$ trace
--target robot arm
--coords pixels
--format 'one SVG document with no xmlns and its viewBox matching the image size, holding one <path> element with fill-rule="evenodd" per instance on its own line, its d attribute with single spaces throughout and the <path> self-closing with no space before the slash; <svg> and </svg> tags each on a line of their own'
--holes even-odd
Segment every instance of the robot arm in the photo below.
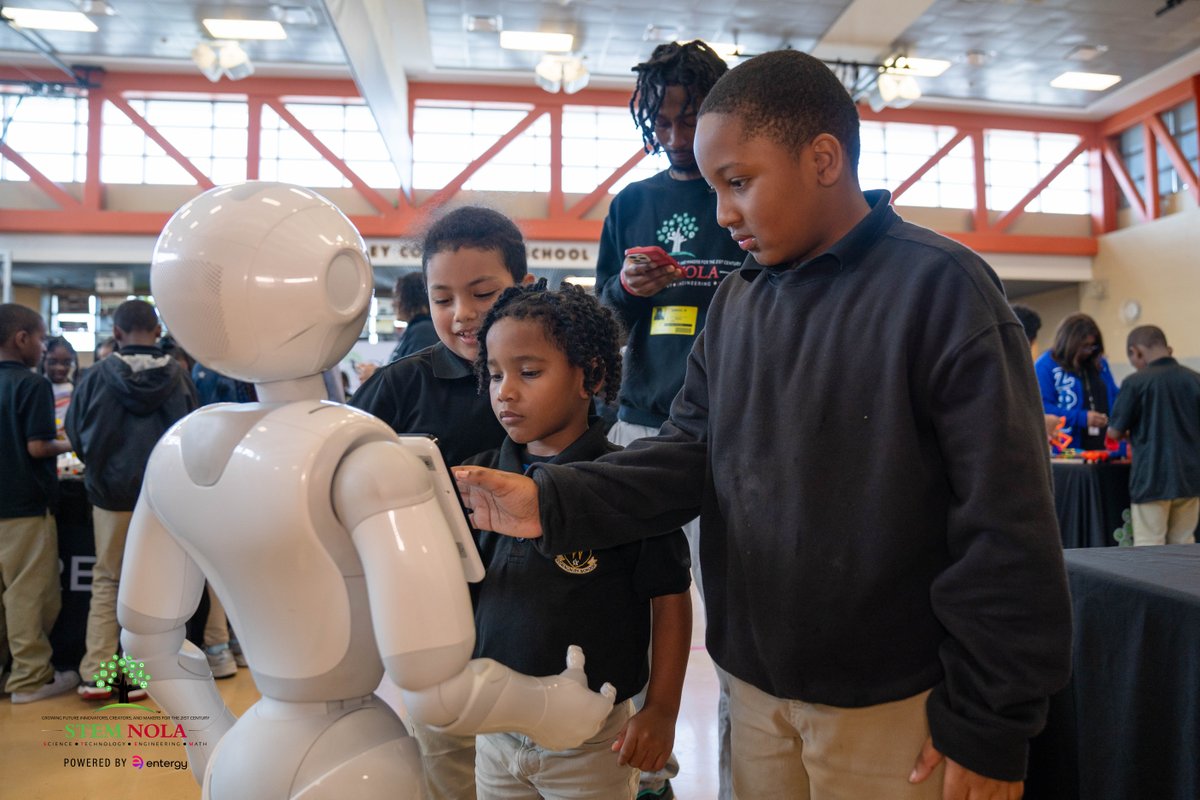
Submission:
<svg viewBox="0 0 1200 800">
<path fill-rule="evenodd" d="M 187 754 L 194 778 L 201 783 L 217 743 L 236 721 L 217 690 L 203 652 L 185 639 L 186 623 L 199 604 L 205 578 L 196 564 L 165 528 L 149 504 L 145 486 L 132 516 L 124 557 L 118 599 L 118 620 L 123 631 L 121 640 L 126 653 L 145 664 L 144 671 L 150 676 L 147 692 L 173 720 L 184 727 L 188 740 Z"/>
<path fill-rule="evenodd" d="M 589 691 L 583 671 L 583 653 L 574 646 L 568 653 L 568 669 L 560 675 L 538 678 L 522 675 L 490 659 L 469 659 L 474 646 L 473 612 L 455 541 L 435 496 L 425 465 L 396 441 L 376 441 L 361 446 L 345 456 L 333 480 L 334 512 L 350 532 L 365 572 L 376 639 L 388 674 L 402 688 L 409 712 L 426 723 L 455 735 L 508 730 L 519 732 L 554 750 L 575 747 L 599 730 L 612 708 L 615 691 L 607 683 L 602 694 Z"/>
</svg>

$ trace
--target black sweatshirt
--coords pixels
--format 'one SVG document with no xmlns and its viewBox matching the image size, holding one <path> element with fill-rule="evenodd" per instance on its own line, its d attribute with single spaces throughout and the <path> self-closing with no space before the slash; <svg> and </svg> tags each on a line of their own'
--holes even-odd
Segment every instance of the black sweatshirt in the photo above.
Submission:
<svg viewBox="0 0 1200 800">
<path fill-rule="evenodd" d="M 894 701 L 934 688 L 927 708 L 935 747 L 980 774 L 1009 781 L 1024 778 L 1029 740 L 1043 726 L 1048 696 L 1066 683 L 1070 665 L 1070 610 L 1052 495 L 1041 410 L 1026 341 L 992 270 L 970 250 L 896 216 L 886 192 L 867 192 L 872 211 L 830 250 L 798 266 L 764 269 L 750 262 L 722 285 L 689 361 L 685 384 L 660 435 L 588 464 L 535 467 L 547 553 L 610 546 L 681 524 L 701 511 L 700 553 L 707 613 L 707 645 L 717 663 L 734 675 L 775 696 L 843 707 L 859 707 Z"/>
<path fill-rule="evenodd" d="M 596 293 L 602 301 L 616 311 L 628 333 L 620 395 L 619 420 L 656 428 L 666 420 L 672 401 L 682 385 L 689 352 L 706 321 L 709 306 L 722 279 L 736 271 L 744 259 L 744 252 L 715 219 L 716 199 L 704 179 L 673 180 L 665 170 L 648 179 L 630 184 L 613 199 L 605 220 L 598 255 Z M 628 247 L 658 245 L 673 256 L 684 270 L 684 277 L 647 298 L 632 295 L 621 286 L 619 279 L 625 252 Z"/>
</svg>

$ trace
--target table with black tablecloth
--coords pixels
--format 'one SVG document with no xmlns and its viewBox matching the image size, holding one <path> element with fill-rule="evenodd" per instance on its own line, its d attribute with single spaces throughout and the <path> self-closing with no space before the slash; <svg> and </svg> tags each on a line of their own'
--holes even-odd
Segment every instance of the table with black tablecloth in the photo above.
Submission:
<svg viewBox="0 0 1200 800">
<path fill-rule="evenodd" d="M 1179 545 L 1136 548 L 1081 549 L 1064 552 L 1074 611 L 1073 675 L 1067 688 L 1052 698 L 1046 730 L 1033 743 L 1026 797 L 1030 800 L 1192 800 L 1200 799 L 1200 545 Z"/>
<path fill-rule="evenodd" d="M 1069 462 L 1052 460 L 1055 503 L 1064 548 L 1096 547 L 1113 546 L 1118 543 L 1112 534 L 1125 523 L 1121 514 L 1130 507 L 1129 483 L 1130 467 L 1129 462 L 1099 463 Z"/>
</svg>

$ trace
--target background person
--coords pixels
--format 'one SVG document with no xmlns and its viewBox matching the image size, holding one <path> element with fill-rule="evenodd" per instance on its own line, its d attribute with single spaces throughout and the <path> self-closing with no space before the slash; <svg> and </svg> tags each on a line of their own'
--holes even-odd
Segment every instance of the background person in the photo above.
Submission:
<svg viewBox="0 0 1200 800">
<path fill-rule="evenodd" d="M 1035 369 L 1043 403 L 1044 414 L 1066 418 L 1065 430 L 1072 438 L 1071 447 L 1076 450 L 1105 450 L 1105 430 L 1108 425 L 1108 414 L 1119 393 L 1104 354 L 1103 337 L 1094 320 L 1086 314 L 1078 313 L 1066 317 L 1058 327 L 1052 347 L 1036 360 Z"/>
<path fill-rule="evenodd" d="M 603 227 L 598 256 L 596 291 L 603 302 L 615 310 L 628 334 L 617 418 L 607 437 L 623 447 L 637 439 L 656 434 L 669 415 L 671 402 L 682 386 L 688 354 L 705 325 L 709 307 L 721 281 L 740 266 L 746 255 L 715 220 L 716 200 L 699 171 L 693 149 L 697 113 L 707 93 L 728 68 L 725 62 L 701 40 L 656 46 L 649 59 L 633 68 L 638 78 L 629 106 L 648 152 L 666 152 L 669 168 L 650 178 L 629 184 L 612 200 Z M 719 800 L 730 799 L 728 687 L 718 667 L 720 690 L 718 713 Z M 673 756 L 663 773 L 641 777 L 641 798 L 668 798 L 673 796 L 668 780 L 680 770 Z M 625 256 L 627 248 L 660 245 L 682 268 L 658 266 Z M 683 526 L 690 544 L 695 585 L 704 599 L 698 552 L 699 524 L 694 519 Z"/>
<path fill-rule="evenodd" d="M 75 671 L 55 671 L 51 663 L 52 648 L 48 637 L 61 609 L 56 521 L 54 515 L 58 500 L 55 458 L 70 450 L 70 443 L 56 438 L 53 397 L 49 380 L 32 372 L 42 359 L 47 328 L 41 316 L 20 304 L 0 304 L 0 520 L 0 671 L 6 679 L 0 689 L 9 694 L 13 704 L 29 703 L 67 692 L 80 682 Z"/>
<path fill-rule="evenodd" d="M 1127 354 L 1136 372 L 1124 380 L 1108 424 L 1108 435 L 1115 439 L 1129 438 L 1133 444 L 1130 480 L 1131 513 L 1135 546 L 1194 543 L 1196 526 L 1200 520 L 1200 374 L 1177 362 L 1161 328 L 1141 325 L 1130 332 L 1127 339 Z"/>
<path fill-rule="evenodd" d="M 158 345 L 161 329 L 155 308 L 143 300 L 128 300 L 118 306 L 112 318 L 119 351 L 89 369 L 81 380 L 68 411 L 65 429 L 77 455 L 86 466 L 84 484 L 91 504 L 96 555 L 86 633 L 86 651 L 79 669 L 83 680 L 78 693 L 86 699 L 107 699 L 113 695 L 111 688 L 98 686 L 95 677 L 102 664 L 118 652 L 119 638 L 116 604 L 127 533 L 150 453 L 166 429 L 198 406 L 195 390 L 179 359 L 165 353 Z M 130 700 L 145 697 L 144 689 L 129 692 Z"/>
</svg>

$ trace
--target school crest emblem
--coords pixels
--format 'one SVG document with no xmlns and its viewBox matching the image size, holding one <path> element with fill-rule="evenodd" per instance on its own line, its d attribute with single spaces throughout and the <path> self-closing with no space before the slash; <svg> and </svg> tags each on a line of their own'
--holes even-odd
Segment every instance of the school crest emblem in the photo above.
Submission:
<svg viewBox="0 0 1200 800">
<path fill-rule="evenodd" d="M 555 560 L 556 565 L 565 572 L 578 575 L 590 573 L 597 568 L 598 562 L 591 550 L 586 551 L 575 551 L 571 553 L 557 556 Z"/>
</svg>

